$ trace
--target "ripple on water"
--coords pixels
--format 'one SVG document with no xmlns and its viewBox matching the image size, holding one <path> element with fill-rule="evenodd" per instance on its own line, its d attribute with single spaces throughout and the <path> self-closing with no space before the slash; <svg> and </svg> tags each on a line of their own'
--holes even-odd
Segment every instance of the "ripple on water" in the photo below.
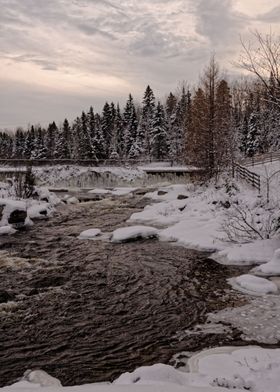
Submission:
<svg viewBox="0 0 280 392">
<path fill-rule="evenodd" d="M 0 282 L 5 282 L 5 288 L 16 297 L 17 310 L 0 315 L 0 384 L 4 385 L 13 381 L 29 368 L 41 368 L 61 380 L 64 385 L 80 384 L 114 379 L 121 373 L 134 370 L 138 366 L 168 361 L 175 352 L 187 350 L 195 351 L 204 347 L 229 342 L 234 337 L 231 333 L 187 336 L 183 339 L 176 338 L 176 333 L 204 322 L 207 312 L 221 309 L 228 305 L 233 306 L 241 302 L 242 296 L 228 288 L 225 278 L 240 273 L 240 269 L 219 265 L 209 260 L 205 254 L 154 240 L 142 240 L 132 243 L 113 244 L 105 241 L 82 241 L 77 238 L 81 232 L 92 227 L 98 227 L 104 232 L 110 232 L 125 225 L 130 215 L 144 205 L 144 200 L 136 197 L 64 207 L 49 222 L 39 223 L 27 232 L 0 239 L 1 250 L 9 249 L 14 256 L 23 259 L 22 268 L 15 270 L 7 265 L 0 269 Z"/>
</svg>

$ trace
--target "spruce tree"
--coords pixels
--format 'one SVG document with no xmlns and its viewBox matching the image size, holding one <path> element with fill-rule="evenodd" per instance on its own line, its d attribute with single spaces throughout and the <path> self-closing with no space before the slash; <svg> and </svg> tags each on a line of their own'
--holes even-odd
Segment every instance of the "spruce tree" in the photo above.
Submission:
<svg viewBox="0 0 280 392">
<path fill-rule="evenodd" d="M 157 160 L 166 159 L 168 150 L 167 141 L 167 129 L 163 106 L 159 101 L 158 103 L 155 112 L 153 123 L 153 128 L 150 141 L 151 153 L 152 158 Z"/>
</svg>

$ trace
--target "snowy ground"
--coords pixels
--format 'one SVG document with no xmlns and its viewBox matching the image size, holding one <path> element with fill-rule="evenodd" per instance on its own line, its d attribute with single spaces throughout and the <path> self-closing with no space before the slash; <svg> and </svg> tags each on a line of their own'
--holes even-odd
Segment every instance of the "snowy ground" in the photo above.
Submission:
<svg viewBox="0 0 280 392">
<path fill-rule="evenodd" d="M 188 352 L 180 361 L 184 366 L 177 370 L 170 366 L 161 364 L 156 364 L 152 366 L 139 368 L 131 373 L 125 373 L 112 383 L 94 384 L 72 387 L 62 387 L 60 381 L 52 377 L 43 371 L 38 370 L 33 372 L 27 371 L 21 380 L 12 386 L 1 388 L 5 391 L 10 392 L 20 391 L 26 392 L 43 386 L 45 391 L 56 392 L 63 390 L 77 392 L 135 392 L 139 391 L 152 392 L 171 392 L 175 391 L 196 392 L 223 392 L 231 390 L 240 391 L 265 392 L 276 392 L 280 390 L 280 350 L 265 349 L 255 346 L 249 346 L 244 348 L 232 347 L 222 347 L 203 351 L 188 358 Z"/>
<path fill-rule="evenodd" d="M 200 250 L 213 252 L 213 259 L 222 264 L 249 265 L 255 266 L 251 272 L 229 282 L 234 288 L 248 295 L 249 303 L 243 307 L 225 310 L 208 316 L 208 320 L 213 323 L 223 322 L 242 331 L 244 340 L 253 340 L 261 343 L 276 344 L 280 339 L 279 329 L 280 321 L 280 298 L 279 294 L 280 282 L 280 253 L 280 237 L 276 230 L 271 229 L 278 219 L 278 191 L 277 184 L 270 188 L 271 203 L 266 205 L 266 193 L 262 196 L 242 185 L 228 181 L 218 186 L 211 184 L 207 187 L 182 184 L 164 186 L 144 196 L 151 198 L 151 204 L 131 216 L 126 227 L 121 228 L 112 233 L 112 241 L 130 240 L 136 237 L 155 236 L 161 240 Z M 190 372 L 184 373 L 169 366 L 160 364 L 135 370 L 132 374 L 123 374 L 114 384 L 102 385 L 96 384 L 65 388 L 70 391 L 80 392 L 138 391 L 210 391 L 234 391 L 271 392 L 280 391 L 280 349 L 271 350 L 254 347 L 244 348 L 221 348 L 204 351 L 193 356 L 181 370 Z M 8 392 L 17 390 L 26 391 L 44 384 L 46 391 L 55 392 L 61 390 L 58 380 L 46 379 L 47 375 L 35 376 L 35 384 L 30 375 L 14 386 L 2 388 Z M 246 218 L 255 230 L 247 231 L 244 242 L 237 230 L 235 242 L 230 242 L 226 233 L 230 222 L 235 222 L 237 210 L 245 211 Z M 96 229 L 81 233 L 81 239 L 93 238 L 100 235 L 100 231 Z M 121 196 L 129 193 L 128 189 L 118 188 L 115 194 Z M 29 206 L 31 213 L 36 214 L 37 204 Z M 108 193 L 103 189 L 94 189 L 91 193 Z"/>
</svg>

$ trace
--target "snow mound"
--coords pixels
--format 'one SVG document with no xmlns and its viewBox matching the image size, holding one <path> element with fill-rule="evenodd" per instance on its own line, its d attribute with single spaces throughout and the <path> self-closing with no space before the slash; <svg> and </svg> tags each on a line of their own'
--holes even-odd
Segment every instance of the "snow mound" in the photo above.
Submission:
<svg viewBox="0 0 280 392">
<path fill-rule="evenodd" d="M 9 225 L 5 225 L 5 226 L 0 227 L 0 235 L 10 235 L 15 233 L 17 231 Z"/>
<path fill-rule="evenodd" d="M 137 188 L 129 187 L 115 187 L 117 188 L 110 189 L 96 188 L 89 191 L 87 193 L 100 195 L 105 194 L 110 194 L 116 196 L 122 196 L 127 195 L 131 193 L 136 190 L 137 190 Z"/>
<path fill-rule="evenodd" d="M 28 370 L 24 373 L 23 380 L 23 381 L 27 381 L 32 384 L 38 384 L 42 387 L 62 387 L 62 385 L 60 381 L 56 378 L 49 375 L 49 374 L 42 370 Z"/>
<path fill-rule="evenodd" d="M 188 361 L 188 365 L 191 373 L 196 373 L 204 376 L 201 380 L 203 383 L 207 382 L 212 386 L 229 388 L 226 390 L 237 390 L 259 392 L 274 392 L 279 391 L 280 377 L 280 349 L 266 349 L 256 346 L 249 346 L 244 348 L 232 347 L 221 347 L 203 351 L 191 357 Z"/>
<path fill-rule="evenodd" d="M 111 191 L 107 189 L 106 189 L 97 188 L 93 189 L 87 192 L 90 194 L 109 194 L 113 191 Z"/>
<path fill-rule="evenodd" d="M 143 239 L 158 237 L 159 231 L 158 229 L 148 226 L 142 226 L 138 225 L 140 226 L 133 226 L 121 228 L 115 230 L 112 235 L 111 242 L 115 242 L 116 243 L 121 242 L 125 242 L 130 240 Z"/>
<path fill-rule="evenodd" d="M 27 212 L 29 218 L 34 219 L 45 219 L 49 216 L 51 212 L 51 208 L 50 204 L 46 203 L 42 203 L 44 204 L 39 204 L 28 207 Z"/>
<path fill-rule="evenodd" d="M 274 293 L 274 294 L 278 292 L 278 288 L 277 288 L 276 284 L 264 278 L 258 277 L 253 275 L 245 274 L 238 277 L 229 279 L 228 280 L 232 287 L 240 291 L 248 294 L 257 295 L 261 295 Z"/>
<path fill-rule="evenodd" d="M 77 238 L 82 239 L 91 239 L 96 237 L 100 235 L 101 234 L 101 230 L 99 229 L 90 229 L 86 230 L 80 233 L 79 237 Z"/>
<path fill-rule="evenodd" d="M 247 265 L 260 264 L 268 262 L 272 258 L 273 254 L 276 249 L 280 248 L 280 238 L 275 238 L 273 239 L 261 240 L 257 240 L 251 243 L 235 245 L 222 250 L 211 256 L 211 258 L 221 264 L 238 265 Z"/>
<path fill-rule="evenodd" d="M 114 381 L 114 384 L 123 384 L 121 385 L 130 384 L 141 384 L 146 385 L 155 384 L 159 385 L 164 384 L 187 385 L 188 379 L 187 375 L 175 369 L 171 366 L 162 364 L 156 364 L 152 366 L 146 366 L 138 368 L 134 372 L 130 373 L 126 373 L 122 374 L 119 378 Z"/>
<path fill-rule="evenodd" d="M 79 200 L 75 197 L 71 197 L 66 199 L 67 204 L 79 204 Z"/>
<path fill-rule="evenodd" d="M 258 267 L 253 270 L 255 274 L 259 272 L 266 275 L 280 275 L 280 249 L 277 249 L 274 253 L 274 254 L 272 258 L 269 262 Z"/>
</svg>

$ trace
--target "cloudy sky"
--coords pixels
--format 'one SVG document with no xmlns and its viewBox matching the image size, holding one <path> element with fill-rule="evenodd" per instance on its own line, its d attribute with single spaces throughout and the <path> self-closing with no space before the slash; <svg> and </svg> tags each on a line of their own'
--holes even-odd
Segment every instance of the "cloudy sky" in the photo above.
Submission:
<svg viewBox="0 0 280 392">
<path fill-rule="evenodd" d="M 101 0 L 0 0 L 0 128 L 11 128 L 39 122 L 44 125 L 52 120 L 61 121 L 66 117 L 71 120 L 92 104 L 96 110 L 100 110 L 105 100 L 124 102 L 130 91 L 139 101 L 147 84 L 151 85 L 158 97 L 162 97 L 168 92 L 174 90 L 180 81 L 195 82 L 200 72 L 214 50 L 221 65 L 233 72 L 231 62 L 238 57 L 240 50 L 240 34 L 247 39 L 250 30 L 258 29 L 264 32 L 280 32 L 280 0 Z"/>
</svg>

